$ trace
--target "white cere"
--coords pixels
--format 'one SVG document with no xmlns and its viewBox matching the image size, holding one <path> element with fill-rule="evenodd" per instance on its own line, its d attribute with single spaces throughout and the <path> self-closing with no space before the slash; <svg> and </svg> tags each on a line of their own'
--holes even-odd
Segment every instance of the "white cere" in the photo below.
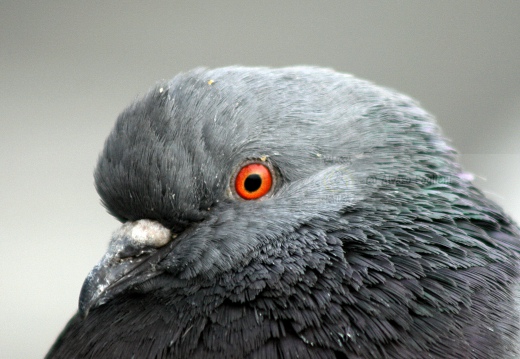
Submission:
<svg viewBox="0 0 520 359">
<path fill-rule="evenodd" d="M 149 246 L 157 248 L 165 245 L 170 242 L 173 238 L 171 231 L 158 222 L 146 219 L 142 219 L 132 222 L 126 222 L 120 229 L 120 231 L 125 232 L 133 242 L 142 246 Z"/>
</svg>

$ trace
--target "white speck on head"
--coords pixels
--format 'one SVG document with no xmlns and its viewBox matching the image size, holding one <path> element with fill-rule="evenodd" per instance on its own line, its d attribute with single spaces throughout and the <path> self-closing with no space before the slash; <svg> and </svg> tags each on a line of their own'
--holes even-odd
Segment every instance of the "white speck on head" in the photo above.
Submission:
<svg viewBox="0 0 520 359">
<path fill-rule="evenodd" d="M 471 182 L 472 181 L 474 181 L 475 177 L 472 173 L 467 172 L 463 172 L 459 174 L 459 178 L 463 180 Z"/>
</svg>

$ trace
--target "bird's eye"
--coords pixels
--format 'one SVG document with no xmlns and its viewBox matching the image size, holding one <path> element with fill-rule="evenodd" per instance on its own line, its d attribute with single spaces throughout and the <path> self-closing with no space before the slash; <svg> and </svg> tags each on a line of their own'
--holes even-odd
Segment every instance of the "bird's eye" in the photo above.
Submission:
<svg viewBox="0 0 520 359">
<path fill-rule="evenodd" d="M 235 178 L 235 192 L 242 198 L 248 200 L 254 200 L 262 197 L 269 193 L 273 183 L 273 177 L 270 168 L 264 164 L 255 162 L 243 166 L 238 172 Z"/>
</svg>

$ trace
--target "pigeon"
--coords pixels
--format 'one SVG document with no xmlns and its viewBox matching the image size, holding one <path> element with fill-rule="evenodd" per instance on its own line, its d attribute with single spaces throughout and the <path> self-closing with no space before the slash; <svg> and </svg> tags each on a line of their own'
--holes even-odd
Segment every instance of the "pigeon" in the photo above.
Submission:
<svg viewBox="0 0 520 359">
<path fill-rule="evenodd" d="M 121 113 L 101 152 L 94 175 L 96 188 L 107 211 L 123 223 L 113 234 L 106 253 L 88 275 L 81 290 L 78 309 L 45 358 L 309 358 L 328 359 L 513 358 L 518 356 L 519 312 L 517 307 L 520 247 L 520 231 L 514 221 L 472 184 L 472 177 L 457 163 L 457 153 L 442 135 L 433 117 L 409 97 L 353 76 L 317 67 L 299 66 L 278 69 L 234 66 L 216 69 L 199 68 L 160 82 Z"/>
</svg>

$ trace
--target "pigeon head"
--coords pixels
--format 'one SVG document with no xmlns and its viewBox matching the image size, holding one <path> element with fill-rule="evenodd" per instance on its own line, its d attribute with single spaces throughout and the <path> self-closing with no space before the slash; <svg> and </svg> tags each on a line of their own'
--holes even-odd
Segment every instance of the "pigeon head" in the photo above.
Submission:
<svg viewBox="0 0 520 359">
<path fill-rule="evenodd" d="M 453 358 L 469 349 L 488 355 L 487 350 L 472 348 L 474 340 L 500 348 L 516 331 L 509 287 L 516 275 L 517 230 L 497 206 L 483 197 L 471 184 L 455 160 L 454 152 L 444 141 L 430 115 L 408 97 L 351 76 L 324 69 L 305 67 L 277 69 L 232 67 L 213 70 L 198 69 L 159 83 L 121 114 L 105 144 L 95 172 L 96 187 L 107 210 L 124 223 L 111 239 L 107 253 L 86 278 L 80 298 L 80 319 L 69 332 L 93 331 L 117 313 L 119 325 L 110 325 L 110 331 L 142 346 L 149 330 L 155 333 L 148 355 L 183 357 L 197 353 L 217 357 L 256 357 L 265 351 L 267 357 L 379 358 L 390 357 L 415 358 L 430 354 Z M 102 330 L 92 334 L 117 353 L 139 353 L 131 344 L 107 344 Z M 139 320 L 127 313 L 140 312 Z"/>
<path fill-rule="evenodd" d="M 232 67 L 214 70 L 196 70 L 156 85 L 145 96 L 122 113 L 106 143 L 95 172 L 96 186 L 106 208 L 120 220 L 127 223 L 142 220 L 155 221 L 170 231 L 171 245 L 162 251 L 167 256 L 159 261 L 171 271 L 175 269 L 189 277 L 197 275 L 211 277 L 251 261 L 261 248 L 286 241 L 288 234 L 321 218 L 335 218 L 347 209 L 370 199 L 382 174 L 392 176 L 412 170 L 423 176 L 451 171 L 450 152 L 428 115 L 410 99 L 349 76 L 328 70 L 306 67 L 276 70 Z M 251 162 L 266 165 L 272 177 L 269 193 L 257 199 L 246 200 L 236 192 L 237 173 Z M 132 240 L 128 230 L 115 233 L 112 246 L 118 259 L 123 255 L 131 260 L 149 246 Z"/>
</svg>

